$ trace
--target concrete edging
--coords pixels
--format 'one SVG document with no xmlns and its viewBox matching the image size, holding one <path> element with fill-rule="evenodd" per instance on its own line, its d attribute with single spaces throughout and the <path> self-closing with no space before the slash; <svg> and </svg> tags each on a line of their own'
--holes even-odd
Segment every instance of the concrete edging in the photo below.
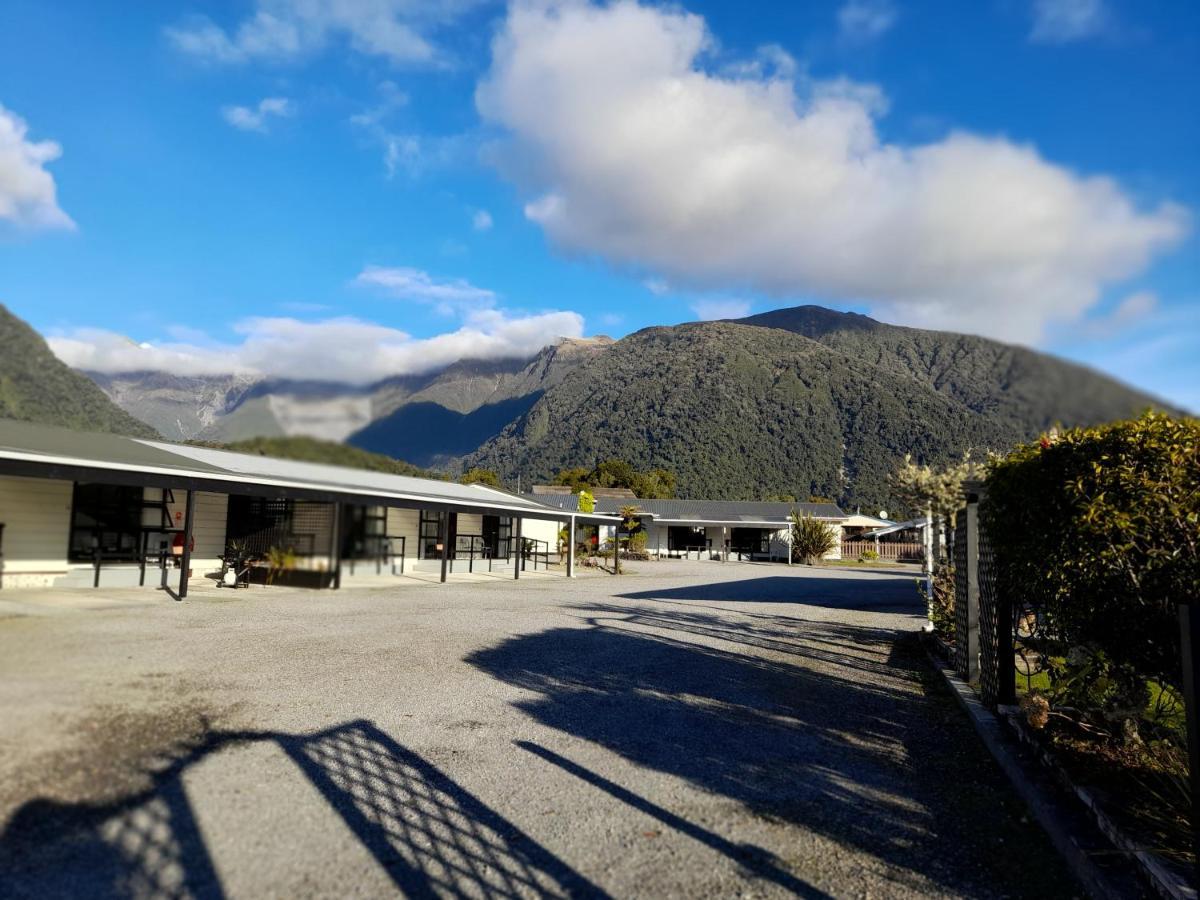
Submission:
<svg viewBox="0 0 1200 900">
<path fill-rule="evenodd" d="M 1055 785 L 1036 760 L 1031 760 L 1005 731 L 1000 719 L 984 706 L 973 689 L 931 652 L 926 643 L 926 651 L 932 665 L 967 714 L 981 739 L 1033 816 L 1083 887 L 1093 897 L 1116 900 L 1144 893 L 1143 884 L 1127 864 L 1101 868 L 1093 857 L 1103 855 L 1113 858 L 1115 851 L 1108 839 L 1081 811 L 1069 810 L 1063 803 L 1055 801 Z"/>
</svg>

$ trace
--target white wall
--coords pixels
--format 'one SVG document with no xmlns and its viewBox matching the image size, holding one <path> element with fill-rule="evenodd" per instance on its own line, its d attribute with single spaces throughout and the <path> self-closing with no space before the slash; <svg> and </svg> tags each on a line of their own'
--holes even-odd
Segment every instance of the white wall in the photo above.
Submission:
<svg viewBox="0 0 1200 900">
<path fill-rule="evenodd" d="M 0 522 L 4 523 L 1 569 L 3 588 L 47 587 L 66 572 L 73 484 L 68 481 L 0 476 Z"/>
<path fill-rule="evenodd" d="M 411 571 L 412 564 L 417 560 L 419 552 L 418 546 L 419 538 L 419 509 L 394 508 L 389 507 L 387 513 L 387 534 L 395 536 L 404 536 L 404 542 L 405 572 Z M 398 556 L 400 552 L 400 542 L 396 541 L 393 545 L 393 550 Z"/>
<path fill-rule="evenodd" d="M 558 546 L 558 534 L 560 529 L 564 527 L 565 521 L 561 522 L 552 520 L 535 519 L 525 518 L 522 522 L 522 537 L 547 542 L 550 553 L 556 553 Z"/>
</svg>

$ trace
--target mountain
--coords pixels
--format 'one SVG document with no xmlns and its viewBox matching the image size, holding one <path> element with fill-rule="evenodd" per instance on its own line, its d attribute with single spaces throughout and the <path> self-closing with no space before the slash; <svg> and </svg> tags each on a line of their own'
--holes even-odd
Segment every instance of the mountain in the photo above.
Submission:
<svg viewBox="0 0 1200 900">
<path fill-rule="evenodd" d="M 464 361 L 444 369 L 425 385 L 406 394 L 392 410 L 348 438 L 353 446 L 403 458 L 419 465 L 442 465 L 450 458 L 470 452 L 502 430 L 510 422 L 527 412 L 546 390 L 558 384 L 572 372 L 600 358 L 614 342 L 606 337 L 587 339 L 564 339 L 543 349 L 532 360 Z"/>
<path fill-rule="evenodd" d="M 159 371 L 148 371 L 113 374 L 85 371 L 86 375 L 102 389 L 109 399 L 133 416 L 146 423 L 171 440 L 186 440 L 197 436 L 238 403 L 258 379 L 251 376 L 222 375 L 216 376 L 181 376 Z"/>
<path fill-rule="evenodd" d="M 927 462 L 945 462 L 969 450 L 1004 449 L 1054 424 L 1082 424 L 1128 416 L 1161 402 L 1098 373 L 1041 353 L 976 337 L 885 325 L 867 317 L 800 306 L 739 320 L 649 328 L 628 336 L 548 390 L 518 419 L 463 460 L 461 465 L 494 468 L 508 479 L 544 480 L 563 467 L 591 466 L 599 459 L 620 456 L 641 470 L 660 466 L 677 473 L 680 496 L 750 499 L 775 494 L 830 496 L 849 506 L 897 508 L 886 478 L 907 453 Z"/>
<path fill-rule="evenodd" d="M 0 407 L 0 417 L 67 427 L 83 431 L 104 432 L 149 438 L 160 437 L 152 427 L 128 414 L 110 400 L 91 380 L 69 368 L 54 355 L 43 338 L 27 324 L 0 305 Z"/>
<path fill-rule="evenodd" d="M 155 371 L 110 374 L 86 372 L 119 406 L 174 440 L 198 440 L 221 443 L 263 437 L 305 436 L 321 440 L 342 442 L 427 464 L 472 450 L 530 407 L 541 391 L 612 343 L 611 338 L 565 339 L 530 358 L 489 361 L 467 359 L 423 374 L 398 376 L 365 386 L 323 381 L 301 381 L 241 375 L 183 376 Z"/>
</svg>

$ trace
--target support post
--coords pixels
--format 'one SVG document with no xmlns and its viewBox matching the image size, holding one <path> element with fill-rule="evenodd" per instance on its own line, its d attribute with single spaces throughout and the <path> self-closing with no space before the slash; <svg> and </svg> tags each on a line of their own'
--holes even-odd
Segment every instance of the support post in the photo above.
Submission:
<svg viewBox="0 0 1200 900">
<path fill-rule="evenodd" d="M 966 624 L 965 647 L 966 658 L 965 671 L 960 673 L 971 684 L 977 683 L 980 676 L 979 652 L 980 648 L 980 612 L 978 495 L 970 495 L 965 510 L 961 513 L 966 516 L 965 529 L 966 589 Z"/>
<path fill-rule="evenodd" d="M 186 493 L 183 539 L 181 562 L 180 584 L 178 594 L 180 600 L 185 599 L 187 595 L 191 561 L 194 519 L 195 497 L 195 491 L 189 489 Z"/>
<path fill-rule="evenodd" d="M 448 577 L 449 559 L 450 555 L 449 540 L 449 532 L 450 514 L 447 509 L 440 514 L 439 536 L 441 547 L 440 583 L 445 583 Z"/>
<path fill-rule="evenodd" d="M 341 583 L 341 538 L 343 507 L 342 503 L 334 503 L 333 508 L 333 521 L 331 527 L 330 565 L 332 577 L 331 587 L 339 590 Z"/>
<path fill-rule="evenodd" d="M 925 517 L 925 526 L 923 530 L 925 590 L 927 603 L 927 620 L 932 606 L 933 592 L 933 555 L 932 510 L 929 509 Z"/>
<path fill-rule="evenodd" d="M 620 575 L 619 558 L 620 528 L 620 522 L 614 526 L 613 536 L 614 538 L 613 559 L 614 575 Z"/>
<path fill-rule="evenodd" d="M 1195 652 L 1200 641 L 1200 617 L 1193 608 L 1193 603 L 1185 601 L 1178 604 L 1181 644 L 1182 682 L 1185 704 L 1187 738 L 1188 742 L 1191 795 L 1192 804 L 1191 821 L 1193 848 L 1195 855 L 1197 872 L 1200 873 L 1200 711 L 1196 706 L 1196 688 L 1200 678 L 1200 656 Z"/>
<path fill-rule="evenodd" d="M 568 578 L 575 578 L 575 573 L 574 568 L 576 529 L 576 521 L 574 516 L 571 516 L 568 521 L 568 530 L 566 570 Z"/>
<path fill-rule="evenodd" d="M 514 569 L 514 580 L 519 580 L 524 549 L 522 536 L 523 528 L 523 518 L 517 517 L 515 520 L 516 530 L 515 543 L 516 549 L 516 553 Z"/>
</svg>

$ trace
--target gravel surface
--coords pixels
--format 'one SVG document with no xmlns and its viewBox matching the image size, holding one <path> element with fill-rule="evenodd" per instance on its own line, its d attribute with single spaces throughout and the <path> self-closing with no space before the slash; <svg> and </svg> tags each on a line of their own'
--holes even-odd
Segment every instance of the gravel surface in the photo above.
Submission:
<svg viewBox="0 0 1200 900">
<path fill-rule="evenodd" d="M 0 611 L 0 896 L 498 896 L 733 897 L 1073 896 L 1078 891 L 925 661 L 914 633 L 922 621 L 911 574 L 676 560 L 636 565 L 621 579 L 590 573 L 572 582 L 556 577 L 315 592 L 280 589 L 199 592 L 177 604 L 150 590 L 49 596 L 5 591 Z"/>
</svg>

